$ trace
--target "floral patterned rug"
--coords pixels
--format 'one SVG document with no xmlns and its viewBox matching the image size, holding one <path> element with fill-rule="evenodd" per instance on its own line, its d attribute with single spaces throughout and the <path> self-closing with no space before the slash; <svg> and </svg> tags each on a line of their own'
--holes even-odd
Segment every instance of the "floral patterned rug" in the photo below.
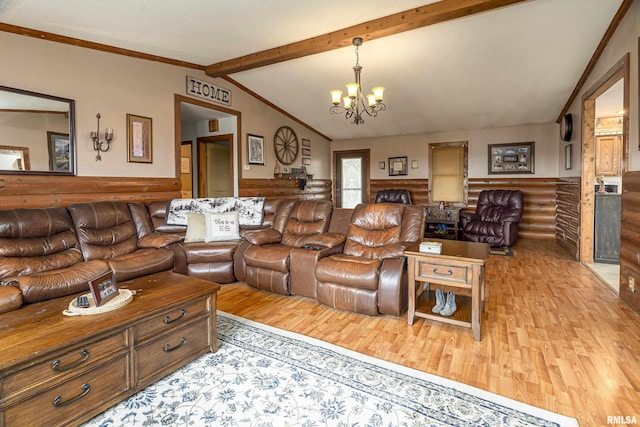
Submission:
<svg viewBox="0 0 640 427">
<path fill-rule="evenodd" d="M 218 311 L 217 332 L 220 346 L 217 353 L 205 355 L 193 362 L 87 422 L 85 426 L 317 426 L 363 427 L 390 426 L 578 426 L 576 420 L 518 402 L 449 380 L 379 360 L 320 341 L 264 325 Z"/>
</svg>

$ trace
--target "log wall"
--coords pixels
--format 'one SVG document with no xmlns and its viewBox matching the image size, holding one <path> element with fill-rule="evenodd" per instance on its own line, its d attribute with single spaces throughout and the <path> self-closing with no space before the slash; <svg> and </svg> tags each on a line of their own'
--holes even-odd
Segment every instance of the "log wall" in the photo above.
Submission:
<svg viewBox="0 0 640 427">
<path fill-rule="evenodd" d="M 90 202 L 98 200 L 121 201 L 135 201 L 146 202 L 154 200 L 165 200 L 180 197 L 180 180 L 172 178 L 133 178 L 99 177 L 50 176 L 42 175 L 0 175 L 0 209 L 48 207 L 65 207 L 74 203 Z"/>
<path fill-rule="evenodd" d="M 413 204 L 428 206 L 429 200 L 428 179 L 389 179 L 379 180 L 370 180 L 370 187 L 369 202 L 373 204 L 377 192 L 386 189 L 405 189 L 410 191 Z"/>
<path fill-rule="evenodd" d="M 640 171 L 626 173 L 623 177 L 622 207 L 621 222 L 621 229 L 625 232 L 621 233 L 620 248 L 620 298 L 640 313 Z"/>
<path fill-rule="evenodd" d="M 556 241 L 579 261 L 581 210 L 581 177 L 561 178 L 557 183 L 556 196 L 557 203 L 556 214 Z"/>
<path fill-rule="evenodd" d="M 314 179 L 308 180 L 304 190 L 300 189 L 298 180 L 292 179 L 241 179 L 239 183 L 239 197 L 262 197 L 292 199 L 311 200 L 325 200 L 332 201 L 332 180 Z"/>
</svg>

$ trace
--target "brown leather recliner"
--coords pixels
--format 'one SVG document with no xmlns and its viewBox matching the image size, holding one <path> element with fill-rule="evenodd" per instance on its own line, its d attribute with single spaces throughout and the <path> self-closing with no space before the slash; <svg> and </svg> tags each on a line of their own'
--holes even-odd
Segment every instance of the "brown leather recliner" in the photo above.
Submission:
<svg viewBox="0 0 640 427">
<path fill-rule="evenodd" d="M 88 282 L 108 272 L 110 266 L 103 260 L 84 261 L 71 217 L 66 208 L 31 208 L 31 209 L 0 210 L 0 277 L 4 283 L 12 283 L 17 286 L 0 286 L 0 312 L 18 308 L 24 303 L 32 303 L 69 295 L 88 290 Z"/>
<path fill-rule="evenodd" d="M 461 211 L 460 216 L 462 235 L 462 239 L 468 241 L 488 243 L 493 247 L 511 246 L 517 242 L 519 225 L 523 209 L 523 193 L 519 190 L 484 190 L 479 195 L 475 213 Z"/>
<path fill-rule="evenodd" d="M 290 283 L 290 254 L 292 249 L 307 247 L 311 250 L 315 248 L 327 248 L 335 242 L 331 239 L 325 239 L 322 235 L 327 231 L 333 207 L 331 203 L 326 201 L 296 201 L 291 203 L 288 215 L 283 216 L 284 221 L 275 221 L 272 228 L 244 232 L 244 238 L 249 244 L 244 253 L 245 270 L 244 270 L 246 283 L 256 288 L 286 295 L 291 294 Z"/>
<path fill-rule="evenodd" d="M 85 260 L 104 260 L 113 271 L 116 281 L 122 281 L 162 271 L 173 269 L 173 251 L 161 246 L 167 241 L 160 241 L 160 247 L 156 247 L 156 239 L 152 237 L 138 239 L 137 230 L 127 202 L 93 202 L 70 205 L 68 209 L 71 214 L 82 252 Z"/>
<path fill-rule="evenodd" d="M 385 189 L 377 192 L 375 198 L 374 203 L 393 203 L 412 204 L 411 196 L 409 190 L 403 189 Z"/>
<path fill-rule="evenodd" d="M 398 316 L 407 310 L 407 295 L 408 291 L 404 249 L 410 244 L 421 240 L 424 233 L 425 219 L 425 212 L 423 207 L 400 204 L 361 204 L 355 207 L 346 237 L 343 253 L 335 254 L 319 260 L 316 269 L 316 278 L 318 282 L 317 299 L 320 303 L 337 308 L 369 315 L 386 314 Z"/>
</svg>

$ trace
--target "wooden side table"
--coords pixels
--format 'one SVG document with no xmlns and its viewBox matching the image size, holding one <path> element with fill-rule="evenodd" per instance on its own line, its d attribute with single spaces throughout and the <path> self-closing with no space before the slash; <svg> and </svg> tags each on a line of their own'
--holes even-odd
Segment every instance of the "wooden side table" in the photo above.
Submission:
<svg viewBox="0 0 640 427">
<path fill-rule="evenodd" d="M 408 303 L 408 324 L 412 325 L 416 316 L 428 319 L 471 328 L 475 340 L 480 341 L 481 323 L 481 313 L 484 309 L 485 293 L 485 266 L 489 253 L 489 245 L 485 243 L 470 242 L 441 239 L 429 239 L 442 243 L 442 254 L 432 254 L 419 251 L 419 242 L 410 246 L 403 252 L 408 259 L 408 278 L 409 282 Z M 435 304 L 435 289 L 431 288 L 432 283 L 437 288 L 455 291 L 457 310 L 452 316 L 447 317 L 432 313 L 431 309 Z"/>
</svg>

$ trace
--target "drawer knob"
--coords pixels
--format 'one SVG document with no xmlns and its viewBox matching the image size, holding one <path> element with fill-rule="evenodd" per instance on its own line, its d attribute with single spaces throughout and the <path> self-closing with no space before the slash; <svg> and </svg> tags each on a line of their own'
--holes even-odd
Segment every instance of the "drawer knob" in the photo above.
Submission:
<svg viewBox="0 0 640 427">
<path fill-rule="evenodd" d="M 82 391 L 81 393 L 67 401 L 63 401 L 62 396 L 58 396 L 54 398 L 53 405 L 55 407 L 63 407 L 73 403 L 88 394 L 91 389 L 90 384 L 84 383 L 81 387 Z"/>
<path fill-rule="evenodd" d="M 171 352 L 181 347 L 187 343 L 187 339 L 184 337 L 182 337 L 180 341 L 180 344 L 174 347 L 173 347 L 169 344 L 165 344 L 163 350 L 166 352 Z"/>
<path fill-rule="evenodd" d="M 90 355 L 89 350 L 83 349 L 79 354 L 84 357 L 75 362 L 74 362 L 67 366 L 61 366 L 60 360 L 55 360 L 52 364 L 52 368 L 54 371 L 61 372 L 74 368 L 82 364 L 89 359 Z"/>
<path fill-rule="evenodd" d="M 453 275 L 453 273 L 451 269 L 447 269 L 447 272 L 445 273 L 439 272 L 437 267 L 433 268 L 433 273 L 436 274 L 444 276 L 449 276 Z"/>
<path fill-rule="evenodd" d="M 187 312 L 185 308 L 181 309 L 181 315 L 178 317 L 174 319 L 170 319 L 172 318 L 168 315 L 164 317 L 164 323 L 166 324 L 170 324 L 181 319 L 186 316 Z"/>
</svg>

